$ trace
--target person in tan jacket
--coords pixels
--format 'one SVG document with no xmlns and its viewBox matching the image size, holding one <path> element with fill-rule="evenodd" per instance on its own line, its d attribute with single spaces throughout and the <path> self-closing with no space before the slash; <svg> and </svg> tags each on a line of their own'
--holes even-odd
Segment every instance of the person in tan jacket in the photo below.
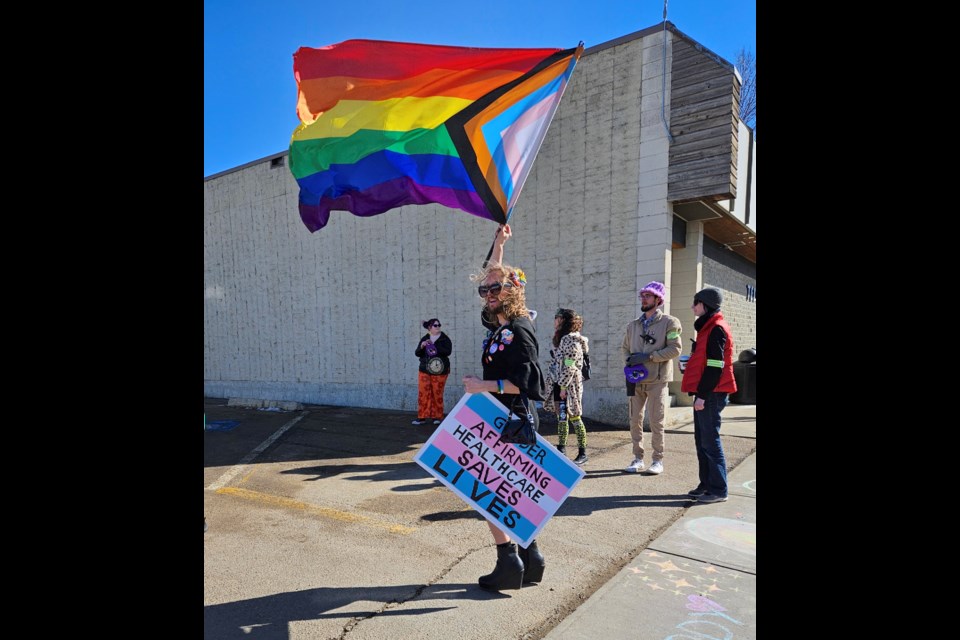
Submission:
<svg viewBox="0 0 960 640">
<path fill-rule="evenodd" d="M 639 474 L 644 468 L 643 426 L 644 408 L 649 413 L 653 452 L 651 465 L 647 473 L 658 474 L 663 472 L 665 410 L 668 398 L 667 383 L 673 380 L 673 359 L 680 355 L 682 346 L 680 336 L 682 329 L 680 321 L 676 317 L 663 313 L 661 308 L 665 300 L 665 289 L 663 283 L 651 281 L 637 294 L 641 301 L 641 316 L 627 324 L 621 350 L 625 364 L 632 369 L 631 377 L 637 382 L 626 379 L 626 387 L 629 400 L 629 422 L 633 445 L 634 459 L 624 471 Z"/>
</svg>

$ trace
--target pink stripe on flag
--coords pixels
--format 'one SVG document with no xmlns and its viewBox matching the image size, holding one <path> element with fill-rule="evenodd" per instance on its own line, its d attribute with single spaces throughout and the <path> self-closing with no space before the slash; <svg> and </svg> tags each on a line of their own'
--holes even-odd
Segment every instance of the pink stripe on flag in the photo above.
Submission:
<svg viewBox="0 0 960 640">
<path fill-rule="evenodd" d="M 540 133 L 548 127 L 550 123 L 551 110 L 555 102 L 555 94 L 551 94 L 526 111 L 513 123 L 500 134 L 503 140 L 505 158 L 512 176 L 524 174 L 526 167 L 526 161 L 535 154 L 538 149 L 532 146 Z"/>
</svg>

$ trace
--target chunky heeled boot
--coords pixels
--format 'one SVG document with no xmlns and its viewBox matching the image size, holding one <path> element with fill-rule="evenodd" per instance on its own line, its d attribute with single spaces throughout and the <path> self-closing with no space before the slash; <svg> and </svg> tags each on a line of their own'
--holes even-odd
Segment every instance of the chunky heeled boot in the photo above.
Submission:
<svg viewBox="0 0 960 640">
<path fill-rule="evenodd" d="M 588 461 L 589 459 L 586 453 L 585 447 L 580 447 L 579 449 L 577 458 L 573 462 L 578 465 L 582 465 Z"/>
<path fill-rule="evenodd" d="M 524 565 L 517 553 L 517 547 L 512 543 L 508 542 L 497 546 L 498 559 L 494 570 L 489 574 L 479 577 L 478 582 L 480 587 L 488 590 L 499 591 L 507 589 L 521 589 L 524 571 Z"/>
<path fill-rule="evenodd" d="M 519 547 L 519 556 L 524 565 L 523 583 L 540 582 L 543 576 L 545 565 L 545 560 L 536 543 L 536 540 L 532 540 L 527 548 Z"/>
</svg>

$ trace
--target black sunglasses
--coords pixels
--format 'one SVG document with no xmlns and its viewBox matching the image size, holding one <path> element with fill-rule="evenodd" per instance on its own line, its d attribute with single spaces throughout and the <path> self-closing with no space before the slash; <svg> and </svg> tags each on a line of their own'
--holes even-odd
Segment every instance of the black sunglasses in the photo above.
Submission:
<svg viewBox="0 0 960 640">
<path fill-rule="evenodd" d="M 489 286 L 483 285 L 478 286 L 478 293 L 481 297 L 485 297 L 488 293 L 492 293 L 495 295 L 499 295 L 504 285 L 503 283 L 495 283 Z"/>
<path fill-rule="evenodd" d="M 442 326 L 441 323 L 437 322 L 430 325 L 430 327 L 440 328 Z"/>
</svg>

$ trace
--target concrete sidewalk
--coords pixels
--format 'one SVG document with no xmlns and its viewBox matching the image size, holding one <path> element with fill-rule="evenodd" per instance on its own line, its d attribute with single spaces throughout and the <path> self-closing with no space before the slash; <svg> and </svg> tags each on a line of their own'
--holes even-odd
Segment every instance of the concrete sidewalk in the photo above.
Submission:
<svg viewBox="0 0 960 640">
<path fill-rule="evenodd" d="M 695 632 L 714 638 L 756 639 L 756 452 L 728 474 L 729 497 L 728 502 L 693 506 L 663 534 L 546 636 L 546 640 L 645 639 L 688 636 L 683 633 Z M 720 431 L 726 431 L 725 421 Z"/>
</svg>

